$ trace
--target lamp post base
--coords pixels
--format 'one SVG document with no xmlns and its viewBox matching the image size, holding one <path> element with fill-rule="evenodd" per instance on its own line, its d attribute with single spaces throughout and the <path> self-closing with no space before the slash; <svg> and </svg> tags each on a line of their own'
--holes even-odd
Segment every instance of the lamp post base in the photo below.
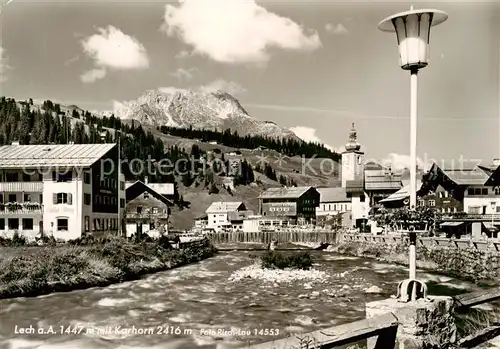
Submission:
<svg viewBox="0 0 500 349">
<path fill-rule="evenodd" d="M 423 281 L 415 279 L 407 279 L 399 283 L 397 291 L 397 297 L 398 301 L 403 302 L 415 301 L 419 299 L 427 299 L 427 286 Z"/>
</svg>

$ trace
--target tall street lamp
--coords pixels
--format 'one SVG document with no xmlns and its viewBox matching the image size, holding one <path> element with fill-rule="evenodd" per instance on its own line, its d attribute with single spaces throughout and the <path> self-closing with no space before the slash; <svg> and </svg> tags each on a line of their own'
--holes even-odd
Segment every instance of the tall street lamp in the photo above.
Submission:
<svg viewBox="0 0 500 349">
<path fill-rule="evenodd" d="M 410 125 L 410 209 L 414 210 L 416 207 L 416 168 L 417 132 L 417 76 L 419 69 L 427 67 L 429 59 L 429 50 L 430 28 L 444 22 L 448 17 L 447 13 L 437 10 L 426 9 L 418 10 L 414 10 L 412 5 L 409 11 L 399 13 L 388 17 L 380 22 L 378 27 L 382 32 L 396 32 L 399 51 L 399 63 L 402 69 L 410 71 L 411 77 Z M 410 268 L 409 279 L 401 283 L 398 291 L 401 295 L 401 300 L 408 301 L 408 287 L 412 287 L 412 300 L 416 300 L 420 295 L 417 294 L 417 289 L 420 285 L 421 292 L 425 298 L 426 287 L 423 282 L 416 280 L 416 232 L 410 228 L 410 253 L 409 260 Z"/>
</svg>

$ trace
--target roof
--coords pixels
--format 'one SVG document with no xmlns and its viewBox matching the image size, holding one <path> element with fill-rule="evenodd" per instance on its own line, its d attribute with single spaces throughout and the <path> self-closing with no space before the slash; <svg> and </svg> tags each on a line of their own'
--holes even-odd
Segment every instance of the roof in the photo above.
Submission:
<svg viewBox="0 0 500 349">
<path fill-rule="evenodd" d="M 349 193 L 360 193 L 364 192 L 364 181 L 359 179 L 357 180 L 347 180 L 346 183 L 346 192 Z"/>
<path fill-rule="evenodd" d="M 483 164 L 479 161 L 465 161 L 463 160 L 457 161 L 452 160 L 448 161 L 434 162 L 430 171 L 437 168 L 448 178 L 457 185 L 465 186 L 470 185 L 485 185 L 492 176 L 494 172 L 494 168 L 488 164 Z"/>
<path fill-rule="evenodd" d="M 254 215 L 254 212 L 250 210 L 246 211 L 234 212 L 229 212 L 228 215 L 228 220 L 232 222 L 235 221 L 242 221 L 247 218 Z"/>
<path fill-rule="evenodd" d="M 238 211 L 243 204 L 244 203 L 240 201 L 238 202 L 214 202 L 207 208 L 206 213 L 212 213 L 219 212 L 223 213 L 230 212 Z"/>
<path fill-rule="evenodd" d="M 397 190 L 401 189 L 402 185 L 402 180 L 401 175 L 397 175 L 389 172 L 385 170 L 366 170 L 364 173 L 364 184 L 365 190 L 369 191 L 386 190 Z"/>
<path fill-rule="evenodd" d="M 301 187 L 277 187 L 268 189 L 259 196 L 259 198 L 298 198 L 313 187 L 309 186 L 305 186 Z"/>
<path fill-rule="evenodd" d="M 126 200 L 129 201 L 133 200 L 145 192 L 149 193 L 156 198 L 161 201 L 168 205 L 173 205 L 173 201 L 167 198 L 164 193 L 161 193 L 155 190 L 149 185 L 146 184 L 141 181 L 136 181 L 130 185 L 126 186 L 125 193 Z"/>
<path fill-rule="evenodd" d="M 465 222 L 458 221 L 454 221 L 452 222 L 445 222 L 440 224 L 440 226 L 459 226 Z"/>
<path fill-rule="evenodd" d="M 149 187 L 153 190 L 163 195 L 173 195 L 174 193 L 174 184 L 172 183 L 145 183 L 142 181 L 138 180 L 134 182 L 127 182 L 126 185 L 126 189 L 139 182 Z"/>
<path fill-rule="evenodd" d="M 347 193 L 346 188 L 340 187 L 335 187 L 333 188 L 318 188 L 317 190 L 320 194 L 320 203 L 331 202 L 350 202 L 353 200 L 347 196 Z"/>
<path fill-rule="evenodd" d="M 452 181 L 459 185 L 483 185 L 487 182 L 490 177 L 485 171 L 479 168 L 476 168 L 471 170 L 469 169 L 459 170 L 461 169 L 453 170 L 443 170 L 444 174 Z"/>
<path fill-rule="evenodd" d="M 195 220 L 206 220 L 208 219 L 208 215 L 207 214 L 203 214 L 195 218 Z"/>
<path fill-rule="evenodd" d="M 54 145 L 8 145 L 0 146 L 0 168 L 30 168 L 53 167 L 89 167 L 101 158 L 117 144 L 113 144 L 108 143 L 104 144 L 70 144 L 64 145 L 60 144 Z"/>
<path fill-rule="evenodd" d="M 379 201 L 379 202 L 383 203 L 384 202 L 389 202 L 403 200 L 409 197 L 410 195 L 410 185 L 408 184 L 396 192 L 392 194 L 386 198 Z M 417 192 L 421 189 L 422 185 L 421 181 L 420 183 L 416 183 L 416 188 Z"/>
</svg>

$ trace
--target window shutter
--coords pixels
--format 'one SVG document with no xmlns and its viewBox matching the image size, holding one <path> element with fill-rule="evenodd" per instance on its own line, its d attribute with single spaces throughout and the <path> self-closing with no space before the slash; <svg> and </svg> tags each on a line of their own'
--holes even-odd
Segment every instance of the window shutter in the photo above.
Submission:
<svg viewBox="0 0 500 349">
<path fill-rule="evenodd" d="M 72 205 L 72 194 L 70 193 L 66 194 L 68 195 L 68 204 L 71 205 Z"/>
<path fill-rule="evenodd" d="M 53 204 L 57 204 L 57 193 L 53 193 Z"/>
</svg>

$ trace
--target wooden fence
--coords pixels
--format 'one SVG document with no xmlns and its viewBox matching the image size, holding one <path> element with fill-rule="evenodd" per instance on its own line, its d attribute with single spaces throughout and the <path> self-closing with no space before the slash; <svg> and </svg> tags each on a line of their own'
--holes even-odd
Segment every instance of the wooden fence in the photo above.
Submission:
<svg viewBox="0 0 500 349">
<path fill-rule="evenodd" d="M 260 243 L 267 244 L 274 240 L 280 243 L 330 243 L 332 244 L 336 242 L 337 233 L 334 231 L 317 231 L 313 230 L 309 231 L 302 231 L 286 230 L 288 231 L 250 232 L 231 232 L 209 233 L 206 235 L 214 244 L 239 243 Z"/>
<path fill-rule="evenodd" d="M 355 343 L 369 338 L 376 337 L 375 349 L 385 349 L 394 348 L 396 344 L 398 325 L 397 317 L 391 313 L 387 313 L 379 316 L 358 321 L 312 332 L 293 337 L 286 338 L 254 345 L 246 347 L 252 349 L 286 349 L 297 348 L 320 349 L 328 349 Z M 478 305 L 494 301 L 500 299 L 500 288 L 490 289 L 491 290 L 473 292 L 453 297 L 458 310 L 462 310 Z M 500 334 L 500 326 L 492 326 L 487 328 L 460 340 L 458 344 L 460 348 L 471 348 L 480 344 Z"/>
<path fill-rule="evenodd" d="M 491 251 L 500 252 L 500 240 L 496 239 L 457 239 L 437 237 L 421 237 L 417 239 L 417 246 L 434 247 L 463 248 L 461 249 L 468 248 L 475 249 L 481 251 Z M 409 240 L 408 236 L 400 235 L 382 235 L 360 234 L 339 234 L 339 242 L 351 242 L 381 244 L 402 244 L 407 245 L 409 244 Z"/>
</svg>

